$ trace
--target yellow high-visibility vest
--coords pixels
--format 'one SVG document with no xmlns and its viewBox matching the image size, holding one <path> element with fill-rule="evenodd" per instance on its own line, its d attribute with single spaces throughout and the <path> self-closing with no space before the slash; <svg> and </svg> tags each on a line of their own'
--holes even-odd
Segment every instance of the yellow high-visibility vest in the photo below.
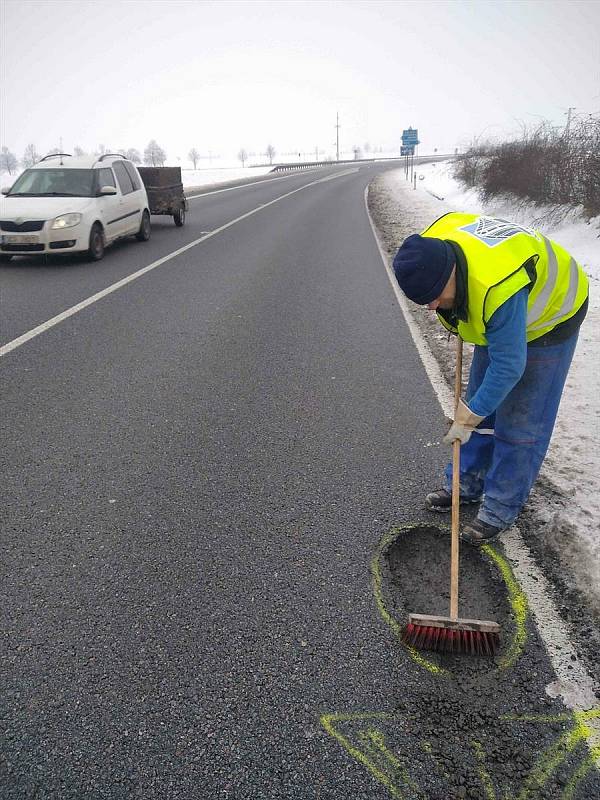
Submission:
<svg viewBox="0 0 600 800">
<path fill-rule="evenodd" d="M 464 253 L 467 263 L 468 320 L 458 322 L 458 332 L 465 341 L 481 345 L 487 345 L 485 334 L 486 324 L 501 305 L 523 287 L 530 285 L 527 319 L 527 342 L 534 341 L 574 315 L 584 303 L 588 295 L 588 279 L 584 271 L 571 255 L 556 243 L 537 231 L 502 220 L 474 214 L 451 212 L 438 219 L 421 234 L 426 237 L 437 238 L 457 243 Z M 455 331 L 438 313 L 438 317 L 446 328 Z"/>
</svg>

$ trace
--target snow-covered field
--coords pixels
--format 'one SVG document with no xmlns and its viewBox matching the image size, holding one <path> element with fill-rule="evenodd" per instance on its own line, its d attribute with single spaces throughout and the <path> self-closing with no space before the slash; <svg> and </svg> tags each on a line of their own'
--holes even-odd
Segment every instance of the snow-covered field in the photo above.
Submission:
<svg viewBox="0 0 600 800">
<path fill-rule="evenodd" d="M 414 207 L 423 228 L 449 210 L 483 213 L 539 229 L 566 248 L 582 264 L 590 279 L 590 308 L 581 330 L 577 349 L 567 382 L 550 448 L 542 469 L 541 480 L 532 493 L 529 503 L 544 524 L 540 534 L 574 573 L 579 587 L 600 614 L 600 216 L 587 221 L 580 210 L 564 207 L 540 207 L 508 195 L 484 205 L 475 190 L 468 190 L 452 177 L 452 165 L 449 161 L 417 166 L 417 190 L 412 189 L 401 169 L 386 174 L 385 183 L 389 191 L 402 199 L 403 205 Z M 546 483 L 553 487 L 554 502 L 542 485 Z"/>
<path fill-rule="evenodd" d="M 215 159 L 212 166 L 196 169 L 182 167 L 182 181 L 185 188 L 207 186 L 212 186 L 232 181 L 256 178 L 268 174 L 279 163 L 289 163 L 283 159 L 276 159 L 273 165 L 258 164 L 254 166 L 251 162 L 242 168 L 237 160 Z M 6 172 L 0 172 L 0 187 L 11 186 L 22 171 L 20 167 L 14 174 L 10 175 Z M 382 153 L 377 155 L 378 158 L 393 158 L 398 157 L 398 153 Z M 345 154 L 343 158 L 352 158 L 352 154 Z M 290 161 L 294 160 L 291 156 Z"/>
<path fill-rule="evenodd" d="M 271 166 L 264 167 L 248 167 L 244 168 L 238 167 L 223 168 L 191 169 L 182 169 L 182 181 L 185 188 L 216 185 L 226 182 L 263 176 L 272 170 Z"/>
<path fill-rule="evenodd" d="M 236 180 L 241 179 L 249 179 L 262 176 L 268 173 L 272 170 L 272 166 L 254 167 L 247 167 L 243 168 L 234 166 L 232 167 L 217 167 L 202 169 L 182 169 L 182 181 L 185 188 L 190 187 L 209 186 Z M 19 170 L 11 176 L 6 172 L 0 172 L 0 187 L 11 186 L 15 181 L 22 170 Z"/>
</svg>

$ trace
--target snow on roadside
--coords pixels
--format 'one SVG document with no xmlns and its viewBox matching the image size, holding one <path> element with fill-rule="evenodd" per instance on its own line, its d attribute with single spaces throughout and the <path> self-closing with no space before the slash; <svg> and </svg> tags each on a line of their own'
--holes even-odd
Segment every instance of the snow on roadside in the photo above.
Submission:
<svg viewBox="0 0 600 800">
<path fill-rule="evenodd" d="M 388 191 L 416 214 L 416 229 L 402 232 L 401 238 L 428 225 L 441 215 L 452 210 L 487 214 L 539 229 L 566 248 L 585 269 L 590 279 L 590 304 L 587 317 L 582 327 L 577 349 L 564 392 L 555 430 L 539 481 L 531 495 L 528 506 L 534 509 L 541 523 L 540 536 L 570 569 L 580 590 L 587 598 L 596 614 L 600 615 L 600 339 L 600 217 L 587 221 L 579 209 L 552 206 L 542 207 L 507 195 L 492 202 L 482 204 L 476 190 L 466 188 L 452 177 L 452 165 L 448 161 L 416 166 L 417 190 L 412 189 L 402 169 L 387 173 L 383 181 Z"/>
<path fill-rule="evenodd" d="M 240 179 L 249 179 L 266 175 L 274 168 L 270 166 L 265 167 L 247 168 L 225 168 L 203 169 L 194 170 L 192 169 L 182 169 L 182 180 L 184 188 L 191 187 L 210 186 Z"/>
</svg>

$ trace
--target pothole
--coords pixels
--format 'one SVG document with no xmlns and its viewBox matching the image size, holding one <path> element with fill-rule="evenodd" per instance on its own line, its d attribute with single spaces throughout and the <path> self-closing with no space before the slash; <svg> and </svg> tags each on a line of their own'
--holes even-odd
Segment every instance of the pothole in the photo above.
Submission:
<svg viewBox="0 0 600 800">
<path fill-rule="evenodd" d="M 393 532 L 381 554 L 387 568 L 383 571 L 382 601 L 399 629 L 407 623 L 409 613 L 449 616 L 450 588 L 450 553 L 451 539 L 449 529 L 435 526 L 412 525 Z M 512 664 L 518 655 L 517 639 L 520 625 L 524 636 L 524 618 L 516 613 L 514 596 L 499 563 L 503 556 L 490 548 L 483 551 L 461 542 L 459 582 L 459 618 L 495 621 L 501 626 L 500 647 L 495 658 L 423 652 L 422 667 L 430 663 L 452 672 L 489 672 L 490 661 L 500 667 L 509 657 Z"/>
</svg>

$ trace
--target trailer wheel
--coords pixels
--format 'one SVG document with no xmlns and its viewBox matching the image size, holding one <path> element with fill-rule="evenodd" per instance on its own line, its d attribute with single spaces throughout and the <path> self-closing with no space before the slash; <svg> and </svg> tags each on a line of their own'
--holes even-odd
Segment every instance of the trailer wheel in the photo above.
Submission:
<svg viewBox="0 0 600 800">
<path fill-rule="evenodd" d="M 184 204 L 174 213 L 173 218 L 176 226 L 180 227 L 184 226 L 186 213 Z"/>
</svg>

